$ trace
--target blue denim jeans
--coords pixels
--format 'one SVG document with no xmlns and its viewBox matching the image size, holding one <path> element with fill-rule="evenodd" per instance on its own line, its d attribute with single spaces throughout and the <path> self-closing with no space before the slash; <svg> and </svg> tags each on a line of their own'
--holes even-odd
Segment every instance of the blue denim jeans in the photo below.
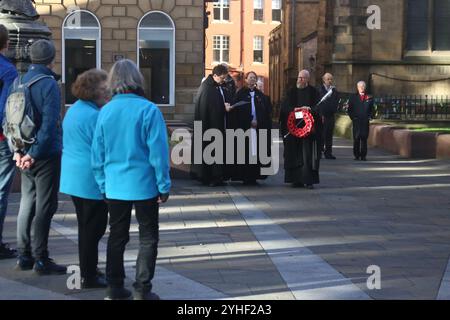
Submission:
<svg viewBox="0 0 450 320">
<path fill-rule="evenodd" d="M 11 187 L 13 181 L 15 170 L 15 163 L 13 160 L 13 155 L 9 148 L 8 144 L 6 140 L 0 142 L 0 243 L 2 243 L 3 227 L 4 222 L 7 211 L 8 202 L 8 198 Z"/>
</svg>

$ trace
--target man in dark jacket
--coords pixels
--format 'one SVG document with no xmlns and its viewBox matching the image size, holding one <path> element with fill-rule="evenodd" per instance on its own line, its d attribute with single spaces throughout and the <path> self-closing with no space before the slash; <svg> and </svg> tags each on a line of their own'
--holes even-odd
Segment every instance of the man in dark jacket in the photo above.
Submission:
<svg viewBox="0 0 450 320">
<path fill-rule="evenodd" d="M 212 187 L 223 185 L 225 176 L 224 156 L 219 163 L 207 164 L 203 158 L 203 152 L 208 145 L 215 142 L 203 142 L 203 136 L 205 132 L 210 129 L 215 129 L 221 132 L 223 139 L 223 148 L 225 145 L 225 134 L 226 112 L 230 110 L 230 104 L 227 100 L 227 96 L 223 86 L 225 80 L 228 74 L 228 70 L 226 66 L 222 65 L 218 65 L 213 70 L 212 74 L 207 77 L 202 83 L 196 98 L 195 113 L 195 121 L 202 124 L 201 138 L 196 136 L 197 133 L 194 129 L 193 146 L 192 150 L 196 151 L 196 142 L 202 141 L 201 151 L 201 155 L 192 152 L 193 161 L 191 167 L 191 177 L 200 181 L 204 184 Z M 196 157 L 201 157 L 201 163 L 196 163 Z"/>
<path fill-rule="evenodd" d="M 332 91 L 331 96 L 319 105 L 320 114 L 322 118 L 323 126 L 323 143 L 322 148 L 324 155 L 326 159 L 337 159 L 332 153 L 333 135 L 335 124 L 335 113 L 337 112 L 339 100 L 338 93 L 333 85 L 333 77 L 331 73 L 327 73 L 322 77 L 323 83 L 318 89 L 320 98 L 324 97 L 331 89 Z"/>
<path fill-rule="evenodd" d="M 354 147 L 353 149 L 355 160 L 360 160 L 366 161 L 367 151 L 367 141 L 369 134 L 369 123 L 373 116 L 374 109 L 373 106 L 373 100 L 366 92 L 366 83 L 363 81 L 359 81 L 357 85 L 358 92 L 352 95 L 349 100 L 348 114 L 353 122 L 353 129 Z"/>
<path fill-rule="evenodd" d="M 250 137 L 246 141 L 244 149 L 239 149 L 238 143 L 234 141 L 234 150 L 235 161 L 232 165 L 228 165 L 228 170 L 231 180 L 242 181 L 248 185 L 255 185 L 257 179 L 264 179 L 268 176 L 261 175 L 261 169 L 263 166 L 261 162 L 259 149 L 261 136 L 260 135 L 261 130 L 267 130 L 267 151 L 270 151 L 271 143 L 270 139 L 271 135 L 270 131 L 272 128 L 272 107 L 270 103 L 270 99 L 261 91 L 257 89 L 257 74 L 254 72 L 248 72 L 245 78 L 246 86 L 237 92 L 234 102 L 246 102 L 248 103 L 234 108 L 228 114 L 227 129 L 237 130 L 241 129 L 245 132 L 250 132 Z M 236 160 L 240 157 L 245 159 L 244 163 L 240 163 Z M 254 164 L 250 159 L 255 158 Z"/>
<path fill-rule="evenodd" d="M 60 118 L 61 104 L 60 90 L 57 83 L 58 76 L 52 70 L 56 51 L 52 42 L 45 40 L 38 40 L 30 48 L 30 55 L 32 63 L 23 78 L 21 83 L 26 83 L 43 75 L 49 76 L 35 83 L 30 89 L 31 101 L 36 113 L 37 130 L 36 141 L 24 154 L 15 154 L 16 165 L 21 169 L 21 186 L 22 192 L 18 220 L 18 245 L 19 257 L 16 268 L 18 270 L 28 270 L 33 268 L 37 274 L 66 274 L 66 267 L 55 264 L 49 257 L 48 248 L 48 239 L 51 220 L 57 209 L 57 196 L 59 185 L 60 161 L 62 147 Z M 30 235 L 33 219 L 34 221 L 34 240 Z"/>
<path fill-rule="evenodd" d="M 292 183 L 292 187 L 305 187 L 308 189 L 313 189 L 313 185 L 319 183 L 319 172 L 320 152 L 322 129 L 322 124 L 320 120 L 317 104 L 320 101 L 318 92 L 315 88 L 309 85 L 310 73 L 306 70 L 301 70 L 298 76 L 296 87 L 289 90 L 282 104 L 280 112 L 280 127 L 282 135 L 284 138 L 284 157 L 285 183 Z M 298 107 L 308 107 L 314 118 L 314 130 L 312 134 L 305 138 L 298 138 L 290 134 L 287 126 L 289 114 Z"/>
<path fill-rule="evenodd" d="M 14 176 L 15 170 L 15 165 L 12 158 L 13 156 L 10 150 L 6 139 L 3 133 L 1 126 L 3 122 L 3 115 L 10 86 L 18 75 L 15 67 L 4 55 L 8 49 L 9 40 L 8 31 L 3 25 L 0 25 L 0 259 L 16 258 L 16 250 L 10 249 L 7 243 L 3 243 L 2 235 L 4 222 L 8 204 L 8 197 Z"/>
</svg>

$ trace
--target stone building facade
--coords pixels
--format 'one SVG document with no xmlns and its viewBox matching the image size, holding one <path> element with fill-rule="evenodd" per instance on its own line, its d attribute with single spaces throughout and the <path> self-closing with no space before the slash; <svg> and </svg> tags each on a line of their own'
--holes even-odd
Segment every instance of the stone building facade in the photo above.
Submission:
<svg viewBox="0 0 450 320">
<path fill-rule="evenodd" d="M 204 73 L 204 20 L 205 4 L 204 0 L 35 0 L 36 8 L 42 20 L 52 30 L 52 37 L 57 48 L 56 71 L 62 75 L 66 106 L 74 102 L 68 88 L 78 73 L 89 67 L 97 67 L 108 70 L 117 59 L 128 58 L 138 63 L 146 81 L 146 91 L 150 98 L 158 104 L 168 120 L 193 120 L 194 107 L 193 100 Z"/>
<path fill-rule="evenodd" d="M 272 60 L 277 61 L 277 68 L 271 66 L 271 77 L 282 77 L 282 85 L 272 88 L 270 94 L 275 97 L 280 96 L 287 83 L 295 81 L 296 73 L 301 68 L 311 69 L 315 83 L 320 83 L 320 79 L 324 72 L 328 71 L 334 74 L 338 89 L 342 92 L 354 92 L 357 81 L 364 80 L 369 84 L 370 91 L 375 95 L 411 95 L 445 96 L 450 93 L 450 0 L 372 0 L 348 0 L 290 1 L 286 0 L 283 9 L 287 18 L 291 15 L 287 12 L 295 6 L 301 12 L 293 24 L 286 23 L 283 29 L 272 31 L 270 49 L 273 50 Z M 313 41 L 316 36 L 317 49 L 309 66 L 304 59 L 300 59 L 302 48 L 311 47 L 308 42 Z M 369 28 L 367 23 L 369 18 L 373 17 L 374 11 L 368 10 L 369 5 L 379 9 L 381 29 Z M 276 49 L 281 45 L 282 50 Z"/>
</svg>

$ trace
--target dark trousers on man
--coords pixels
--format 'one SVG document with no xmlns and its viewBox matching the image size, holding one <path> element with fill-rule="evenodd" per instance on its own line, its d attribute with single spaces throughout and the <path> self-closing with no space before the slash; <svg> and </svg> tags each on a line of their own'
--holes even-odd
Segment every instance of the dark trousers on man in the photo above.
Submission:
<svg viewBox="0 0 450 320">
<path fill-rule="evenodd" d="M 354 145 L 353 147 L 354 157 L 357 158 L 365 159 L 367 155 L 367 138 L 361 137 L 354 137 Z"/>
<path fill-rule="evenodd" d="M 30 169 L 23 170 L 21 173 L 21 197 L 17 229 L 17 246 L 19 254 L 25 256 L 31 256 L 32 248 L 35 259 L 40 260 L 48 258 L 48 240 L 50 227 L 52 218 L 57 209 L 60 169 L 60 155 L 52 158 L 43 160 L 37 160 Z M 34 237 L 32 242 L 31 238 L 31 229 L 34 221 Z"/>
<path fill-rule="evenodd" d="M 150 292 L 152 288 L 151 280 L 153 279 L 155 270 L 159 237 L 159 205 L 156 198 L 142 201 L 137 201 L 107 200 L 110 217 L 110 233 L 108 241 L 106 273 L 108 284 L 112 287 L 123 287 L 125 275 L 124 264 L 124 253 L 126 245 L 129 240 L 129 232 L 133 203 L 135 208 L 136 217 L 139 227 L 139 249 L 136 264 L 136 280 L 134 284 L 135 290 L 144 294 Z"/>
<path fill-rule="evenodd" d="M 325 155 L 331 156 L 332 154 L 333 137 L 335 125 L 335 116 L 333 115 L 331 116 L 324 116 L 323 119 L 323 150 Z"/>
<path fill-rule="evenodd" d="M 81 276 L 84 279 L 93 279 L 97 275 L 98 255 L 98 244 L 105 233 L 107 225 L 108 215 L 108 207 L 104 200 L 94 200 L 81 198 L 72 196 L 72 200 L 75 206 L 78 224 L 78 239 L 79 257 Z"/>
</svg>

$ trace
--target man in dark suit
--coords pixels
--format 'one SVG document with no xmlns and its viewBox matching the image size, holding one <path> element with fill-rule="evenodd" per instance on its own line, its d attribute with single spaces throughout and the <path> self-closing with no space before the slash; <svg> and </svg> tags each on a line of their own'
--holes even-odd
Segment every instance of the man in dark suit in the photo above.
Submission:
<svg viewBox="0 0 450 320">
<path fill-rule="evenodd" d="M 353 129 L 354 147 L 353 149 L 355 160 L 359 160 L 366 161 L 367 151 L 367 141 L 369 134 L 369 130 L 370 128 L 369 123 L 373 116 L 374 108 L 372 97 L 368 96 L 366 92 L 366 83 L 363 81 L 359 81 L 357 85 L 358 92 L 352 95 L 349 100 L 348 114 L 353 122 Z"/>
<path fill-rule="evenodd" d="M 319 105 L 319 109 L 323 124 L 323 133 L 322 150 L 326 159 L 337 159 L 332 153 L 333 136 L 335 124 L 335 114 L 337 111 L 339 102 L 338 93 L 333 85 L 333 74 L 327 73 L 322 77 L 323 83 L 318 89 L 319 94 L 320 98 L 324 97 L 331 89 L 332 91 L 331 96 Z"/>
</svg>

